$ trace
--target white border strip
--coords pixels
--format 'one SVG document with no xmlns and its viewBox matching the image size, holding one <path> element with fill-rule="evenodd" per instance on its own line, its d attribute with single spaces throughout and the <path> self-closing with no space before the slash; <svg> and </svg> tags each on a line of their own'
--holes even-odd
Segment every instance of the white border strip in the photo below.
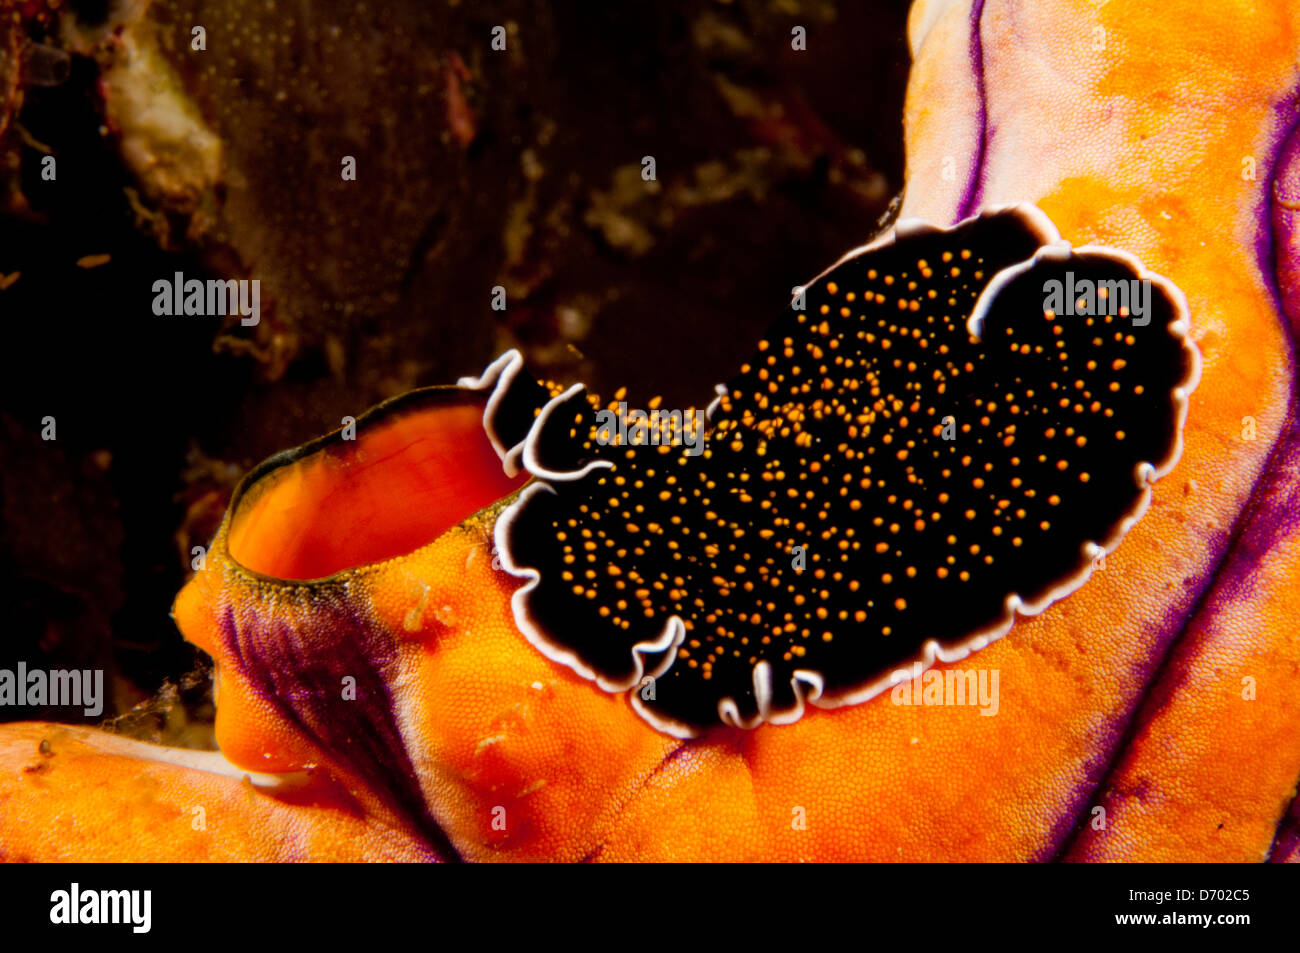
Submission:
<svg viewBox="0 0 1300 953">
<path fill-rule="evenodd" d="M 509 391 L 510 385 L 523 367 L 523 357 L 517 349 L 510 349 L 503 353 L 490 364 L 478 378 L 462 377 L 458 379 L 457 386 L 476 391 L 492 390 L 483 414 L 484 428 L 493 447 L 501 459 L 505 474 L 512 479 L 520 473 L 519 458 L 523 451 L 524 440 L 509 448 L 505 447 L 499 435 L 489 421 L 494 419 L 501 402 Z"/>
</svg>

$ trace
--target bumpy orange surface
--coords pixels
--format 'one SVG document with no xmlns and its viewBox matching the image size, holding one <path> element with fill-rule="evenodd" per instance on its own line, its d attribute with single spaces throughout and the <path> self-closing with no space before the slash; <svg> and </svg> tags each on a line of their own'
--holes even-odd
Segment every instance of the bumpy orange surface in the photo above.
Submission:
<svg viewBox="0 0 1300 953">
<path fill-rule="evenodd" d="M 225 758 L 249 772 L 294 772 L 297 793 L 275 790 L 197 765 L 161 762 L 149 748 L 51 725 L 0 728 L 0 851 L 9 859 L 87 857 L 128 859 L 403 858 L 430 855 L 421 833 L 432 823 L 463 859 L 1146 859 L 1263 860 L 1300 778 L 1300 527 L 1278 510 L 1300 478 L 1277 449 L 1292 412 L 1294 373 L 1289 335 L 1258 240 L 1267 211 L 1275 145 L 1295 113 L 1283 105 L 1300 79 L 1300 10 L 1287 3 L 1037 1 L 1023 4 L 987 2 L 980 12 L 981 69 L 973 70 L 969 6 L 922 2 L 912 13 L 913 72 L 907 109 L 908 185 L 903 213 L 948 223 L 982 204 L 1034 200 L 1070 241 L 1123 247 L 1184 289 L 1205 365 L 1188 416 L 1181 464 L 1156 487 L 1152 507 L 1087 585 L 960 665 L 999 671 L 999 708 L 895 706 L 888 693 L 853 708 L 810 712 L 795 725 L 719 731 L 686 743 L 656 733 L 626 703 L 540 655 L 515 628 L 508 600 L 518 582 L 493 566 L 491 507 L 409 555 L 354 570 L 323 584 L 257 578 L 234 563 L 224 549 L 229 518 L 208 562 L 179 596 L 174 614 L 185 636 L 213 654 L 219 669 L 218 738 Z M 376 624 L 401 756 L 409 761 L 427 819 L 377 783 L 370 761 L 323 747 L 263 698 L 221 635 L 227 607 L 249 612 L 250 627 L 281 619 L 311 637 L 324 591 Z M 194 806 L 206 806 L 206 830 L 193 829 Z"/>
</svg>

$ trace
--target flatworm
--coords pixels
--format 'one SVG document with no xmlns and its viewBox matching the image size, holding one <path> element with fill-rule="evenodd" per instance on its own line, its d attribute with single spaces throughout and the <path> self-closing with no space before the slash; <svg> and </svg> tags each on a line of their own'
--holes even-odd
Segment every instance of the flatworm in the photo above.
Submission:
<svg viewBox="0 0 1300 953">
<path fill-rule="evenodd" d="M 946 229 L 906 220 L 884 237 L 849 254 L 804 289 L 710 406 L 703 450 L 642 440 L 631 446 L 597 440 L 597 402 L 578 385 L 559 394 L 529 377 L 517 352 L 509 352 L 465 386 L 491 391 L 484 424 L 510 475 L 521 468 L 534 478 L 495 525 L 503 569 L 528 581 L 512 598 L 516 623 L 536 648 L 609 691 L 630 691 L 632 705 L 658 729 L 685 738 L 719 722 L 744 728 L 798 720 L 807 704 L 828 707 L 860 703 L 921 666 L 960 659 L 1008 632 L 1016 613 L 1035 614 L 1084 583 L 1098 554 L 1111 551 L 1148 506 L 1152 482 L 1172 469 L 1181 452 L 1181 429 L 1200 368 L 1182 292 L 1125 253 L 1094 246 L 1069 247 L 1040 210 L 1019 204 L 988 211 Z"/>
</svg>

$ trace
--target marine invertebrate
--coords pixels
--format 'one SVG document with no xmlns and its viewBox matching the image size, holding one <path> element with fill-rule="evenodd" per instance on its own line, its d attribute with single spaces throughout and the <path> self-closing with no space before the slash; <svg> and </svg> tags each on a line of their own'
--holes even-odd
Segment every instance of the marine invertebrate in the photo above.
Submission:
<svg viewBox="0 0 1300 953">
<path fill-rule="evenodd" d="M 1191 3 L 1160 7 L 1048 3 L 920 4 L 913 15 L 914 66 L 908 115 L 909 179 L 904 215 L 950 224 L 985 206 L 1032 200 L 1073 243 L 1125 248 L 1185 291 L 1204 366 L 1189 408 L 1179 469 L 1156 487 L 1150 509 L 1087 585 L 979 652 L 978 665 L 1001 672 L 1001 710 L 991 719 L 961 708 L 894 706 L 886 695 L 832 712 L 809 710 L 796 724 L 717 729 L 685 742 L 655 731 L 622 700 L 531 648 L 509 609 L 519 581 L 492 567 L 492 532 L 501 508 L 444 512 L 446 531 L 420 548 L 321 580 L 260 577 L 227 559 L 238 508 L 175 610 L 179 623 L 221 666 L 218 736 L 229 760 L 299 789 L 247 788 L 209 768 L 151 761 L 142 746 L 108 752 L 101 736 L 28 725 L 6 728 L 0 840 L 9 856 L 160 856 L 170 846 L 158 837 L 207 789 L 212 826 L 265 830 L 266 817 L 296 818 L 298 840 L 185 838 L 170 856 L 320 856 L 443 856 L 470 859 L 1257 859 L 1295 855 L 1286 826 L 1300 772 L 1300 706 L 1294 701 L 1300 538 L 1295 521 L 1294 361 L 1291 344 L 1290 148 L 1300 22 L 1285 4 L 1246 11 Z M 512 450 L 530 429 L 527 418 L 493 447 L 478 426 L 486 393 L 421 419 L 465 450 L 455 470 L 502 481 L 498 449 Z M 168 781 L 162 794 L 133 802 L 128 815 L 155 836 L 121 842 L 86 824 L 56 841 L 31 833 L 124 804 L 90 797 L 91 787 L 119 789 L 139 770 Z M 293 576 L 310 549 L 277 532 L 292 559 L 250 537 L 232 546 L 243 559 Z M 573 465 L 569 431 L 539 427 L 538 463 Z M 304 455 L 287 462 L 284 481 L 266 484 L 268 502 L 322 465 Z M 270 691 L 260 663 L 270 658 L 293 669 Z M 360 658 L 329 634 L 332 627 L 360 635 Z M 1097 51 L 1081 22 L 1103 27 L 1109 47 Z M 349 701 L 336 654 L 362 692 Z M 340 563 L 386 555 L 373 552 L 339 550 Z M 329 505 L 316 508 L 323 528 L 337 516 Z M 1246 150 L 1260 172 L 1243 176 Z M 442 428 L 463 410 L 464 426 Z"/>
<path fill-rule="evenodd" d="M 1106 249 L 1071 249 L 1036 209 L 1012 206 L 943 229 L 903 221 L 883 240 L 847 256 L 803 291 L 710 409 L 713 428 L 698 459 L 684 447 L 601 442 L 594 411 L 578 387 L 548 401 L 523 440 L 492 435 L 509 470 L 521 465 L 539 479 L 497 520 L 496 540 L 507 570 L 530 581 L 512 597 L 518 626 L 544 653 L 612 691 L 638 687 L 647 676 L 659 684 L 629 697 L 651 724 L 683 737 L 719 721 L 743 727 L 797 720 L 807 702 L 830 707 L 862 701 L 912 672 L 912 662 L 955 661 L 1005 633 L 1017 611 L 1033 615 L 1083 582 L 1098 555 L 1112 549 L 1148 503 L 1150 482 L 1174 466 L 1187 400 L 1199 372 L 1181 292 L 1131 259 Z M 534 388 L 508 355 L 505 367 L 469 384 L 495 384 L 494 401 Z"/>
</svg>

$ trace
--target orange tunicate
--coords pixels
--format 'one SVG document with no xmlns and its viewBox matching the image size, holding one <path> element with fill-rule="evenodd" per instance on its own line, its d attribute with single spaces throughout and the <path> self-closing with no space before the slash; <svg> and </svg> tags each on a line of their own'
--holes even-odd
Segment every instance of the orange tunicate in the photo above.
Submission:
<svg viewBox="0 0 1300 953">
<path fill-rule="evenodd" d="M 974 668 L 999 674 L 996 716 L 963 706 L 895 705 L 890 694 L 747 732 L 726 726 L 685 741 L 654 730 L 628 703 L 530 644 L 510 608 L 521 582 L 494 565 L 493 526 L 515 487 L 501 484 L 493 451 L 471 413 L 372 419 L 341 457 L 321 446 L 268 470 L 224 524 L 207 563 L 178 596 L 174 615 L 186 637 L 212 654 L 219 670 L 218 736 L 229 767 L 111 738 L 104 733 L 34 724 L 0 726 L 0 854 L 19 859 L 410 859 L 449 855 L 472 860 L 1256 860 L 1296 858 L 1293 804 L 1300 771 L 1300 639 L 1300 523 L 1292 513 L 1297 480 L 1292 336 L 1274 296 L 1271 249 L 1257 246 L 1287 115 L 1275 108 L 1300 59 L 1300 8 L 1280 0 L 1245 6 L 1174 0 L 1157 5 L 1041 0 L 979 23 L 983 72 L 973 72 L 969 6 L 922 0 L 911 15 L 913 61 L 906 116 L 908 183 L 901 215 L 945 224 L 1000 202 L 1036 202 L 1071 243 L 1119 247 L 1170 279 L 1185 293 L 1204 370 L 1190 402 L 1178 467 L 1155 487 L 1149 508 L 1086 585 L 968 658 L 935 665 L 935 673 Z M 258 644 L 299 653 L 296 710 L 268 691 L 265 667 L 231 648 Z M 356 632 L 371 667 L 353 674 L 383 702 L 347 701 L 332 665 L 349 650 L 337 632 Z M 226 835 L 213 839 L 161 822 L 199 799 L 219 810 Z M 356 460 L 354 452 L 407 447 L 415 468 Z M 322 712 L 347 720 L 357 742 L 339 744 Z M 355 516 L 331 513 L 333 494 L 366 500 Z M 421 514 L 403 525 L 394 496 L 419 500 Z M 155 785 L 149 802 L 127 798 L 143 776 Z M 1242 151 L 1256 153 L 1262 174 L 1242 175 Z M 820 626 L 799 642 L 842 641 Z M 398 751 L 407 760 L 400 777 L 384 765 Z M 1245 417 L 1256 422 L 1255 440 L 1240 439 Z M 1104 51 L 1080 22 L 1105 30 Z"/>
</svg>

